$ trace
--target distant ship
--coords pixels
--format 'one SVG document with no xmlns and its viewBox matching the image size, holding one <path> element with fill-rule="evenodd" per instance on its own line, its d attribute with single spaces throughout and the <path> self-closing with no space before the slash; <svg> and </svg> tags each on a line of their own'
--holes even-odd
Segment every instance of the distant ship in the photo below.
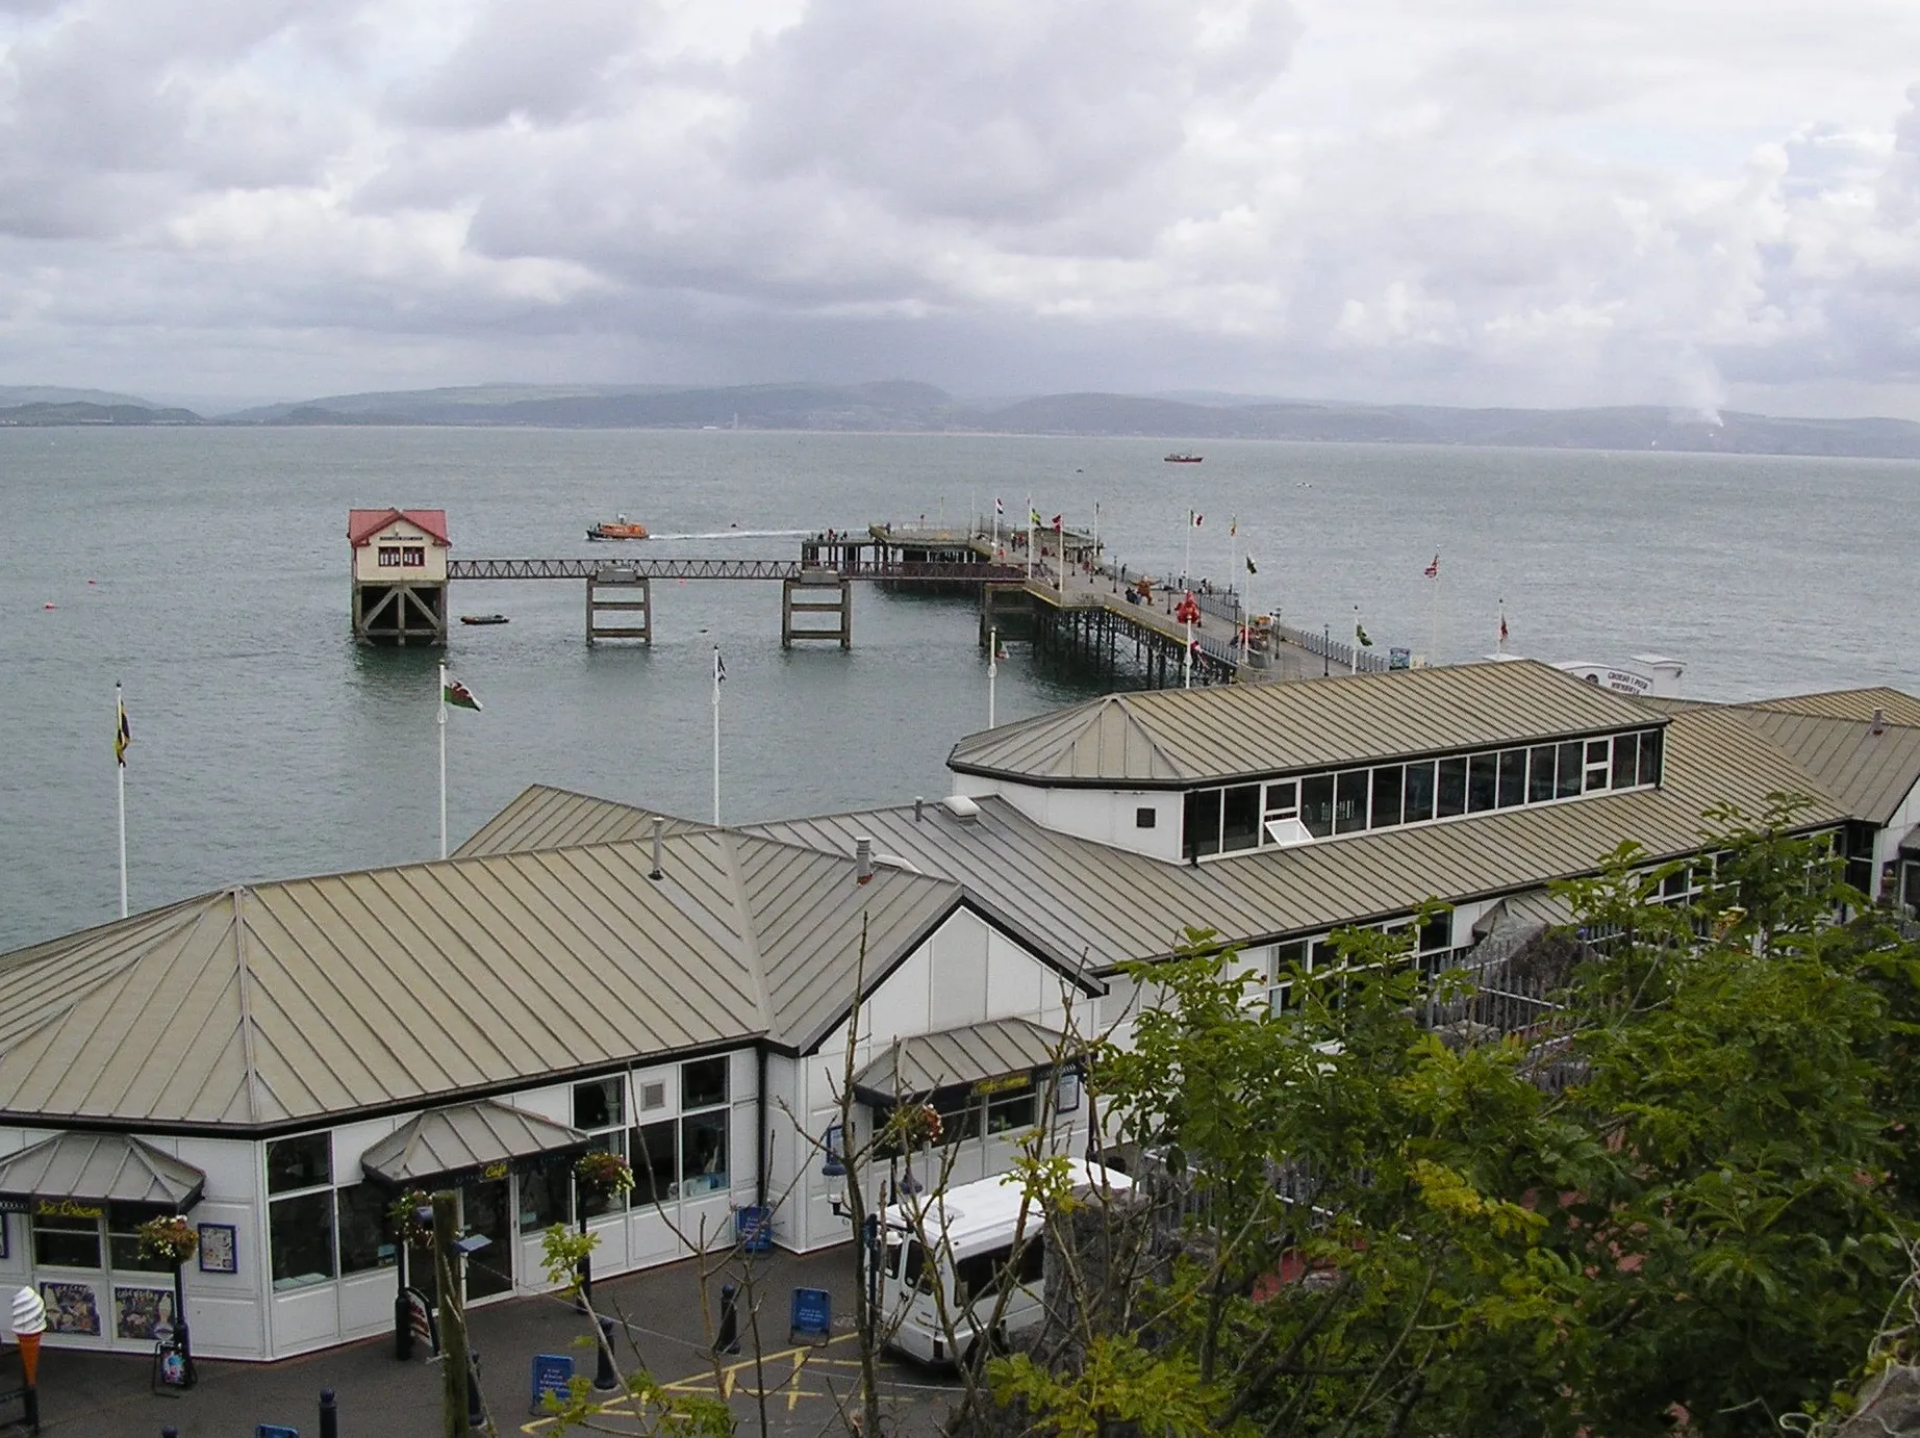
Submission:
<svg viewBox="0 0 1920 1438">
<path fill-rule="evenodd" d="M 496 613 L 488 614 L 470 614 L 460 616 L 460 620 L 463 624 L 476 626 L 501 625 L 510 622 L 507 615 Z"/>
<path fill-rule="evenodd" d="M 1170 453 L 1164 457 L 1164 461 L 1170 463 L 1199 463 L 1203 461 L 1203 456 L 1185 453 Z"/>
<path fill-rule="evenodd" d="M 646 540 L 650 534 L 644 525 L 630 522 L 623 513 L 612 522 L 601 522 L 588 529 L 585 535 L 590 540 Z"/>
</svg>

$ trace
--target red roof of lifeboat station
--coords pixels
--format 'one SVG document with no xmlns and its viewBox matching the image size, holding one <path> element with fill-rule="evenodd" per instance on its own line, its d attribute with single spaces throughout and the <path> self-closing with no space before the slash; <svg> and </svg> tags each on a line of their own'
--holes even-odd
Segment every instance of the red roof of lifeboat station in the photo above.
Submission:
<svg viewBox="0 0 1920 1438">
<path fill-rule="evenodd" d="M 348 535 L 353 548 L 361 547 L 375 535 L 396 520 L 408 521 L 425 531 L 442 545 L 450 547 L 447 531 L 445 510 L 440 509 L 353 509 L 349 511 Z"/>
</svg>

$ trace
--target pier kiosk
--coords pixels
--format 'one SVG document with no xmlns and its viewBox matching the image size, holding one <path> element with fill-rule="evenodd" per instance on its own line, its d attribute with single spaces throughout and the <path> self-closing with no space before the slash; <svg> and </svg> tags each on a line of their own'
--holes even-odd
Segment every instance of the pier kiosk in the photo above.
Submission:
<svg viewBox="0 0 1920 1438">
<path fill-rule="evenodd" d="M 449 543 L 444 509 L 406 509 L 350 509 L 348 531 L 352 554 L 352 625 L 355 639 L 363 643 L 444 645 L 447 638 L 448 610 L 447 591 Z"/>
</svg>

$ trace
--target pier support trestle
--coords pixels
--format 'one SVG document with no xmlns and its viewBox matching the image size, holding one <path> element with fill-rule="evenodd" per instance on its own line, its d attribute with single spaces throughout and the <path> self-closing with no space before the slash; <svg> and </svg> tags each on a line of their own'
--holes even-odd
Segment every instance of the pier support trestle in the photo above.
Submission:
<svg viewBox="0 0 1920 1438">
<path fill-rule="evenodd" d="M 831 569 L 803 569 L 799 577 L 783 580 L 782 601 L 782 646 L 789 649 L 795 642 L 810 641 L 837 642 L 843 650 L 851 648 L 852 620 L 852 582 Z"/>
<path fill-rule="evenodd" d="M 611 566 L 600 570 L 586 580 L 586 637 L 589 644 L 611 639 L 634 639 L 650 646 L 652 641 L 652 625 L 650 579 L 629 568 Z"/>
</svg>

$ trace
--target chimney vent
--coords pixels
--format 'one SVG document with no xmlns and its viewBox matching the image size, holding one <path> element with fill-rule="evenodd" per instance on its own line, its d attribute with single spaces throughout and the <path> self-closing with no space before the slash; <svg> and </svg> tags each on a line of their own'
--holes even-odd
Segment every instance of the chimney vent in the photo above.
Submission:
<svg viewBox="0 0 1920 1438">
<path fill-rule="evenodd" d="M 977 803 L 970 797 L 954 793 L 941 801 L 942 805 L 954 818 L 963 823 L 974 823 L 979 821 L 981 811 Z"/>
<path fill-rule="evenodd" d="M 856 882 L 862 886 L 871 881 L 874 873 L 872 839 L 867 836 L 856 836 Z"/>
<path fill-rule="evenodd" d="M 1876 707 L 1872 711 L 1870 733 L 1876 736 L 1883 734 L 1886 726 L 1886 714 L 1884 708 Z"/>
<path fill-rule="evenodd" d="M 648 878 L 657 881 L 663 878 L 662 858 L 663 836 L 666 819 L 662 816 L 655 816 L 653 820 L 652 839 L 652 866 Z"/>
<path fill-rule="evenodd" d="M 916 796 L 913 805 L 915 822 L 919 823 L 923 821 L 924 799 L 922 796 Z"/>
</svg>

